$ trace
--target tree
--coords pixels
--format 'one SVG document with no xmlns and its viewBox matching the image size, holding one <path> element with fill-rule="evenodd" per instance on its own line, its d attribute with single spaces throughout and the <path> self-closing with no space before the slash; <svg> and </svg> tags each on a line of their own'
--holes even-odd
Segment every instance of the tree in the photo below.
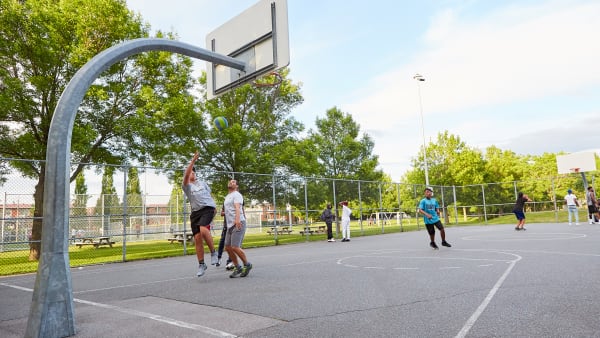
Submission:
<svg viewBox="0 0 600 338">
<path fill-rule="evenodd" d="M 373 154 L 374 143 L 368 134 L 360 132 L 360 127 L 353 119 L 351 115 L 343 112 L 334 107 L 326 111 L 326 115 L 323 119 L 317 118 L 315 123 L 316 130 L 309 130 L 308 137 L 315 146 L 319 165 L 319 175 L 335 179 L 343 179 L 343 181 L 336 181 L 335 190 L 338 201 L 351 199 L 358 200 L 358 194 L 359 186 L 358 182 L 352 180 L 371 181 L 380 181 L 383 177 L 383 172 L 377 169 L 378 161 L 378 156 Z M 328 184 L 309 190 L 311 194 L 310 200 L 323 201 L 323 197 L 333 196 L 333 184 Z M 361 198 L 364 203 L 377 202 L 378 189 L 366 189 L 363 193 L 361 188 Z"/>
<path fill-rule="evenodd" d="M 102 216 L 102 234 L 106 235 L 109 234 L 110 224 L 115 219 L 111 219 L 111 215 L 118 215 L 122 214 L 121 204 L 120 204 L 114 183 L 113 175 L 116 169 L 112 166 L 106 166 L 102 178 L 101 193 L 96 203 L 94 214 Z"/>
<path fill-rule="evenodd" d="M 0 156 L 24 159 L 45 160 L 49 128 L 58 99 L 74 73 L 96 54 L 122 41 L 148 36 L 149 27 L 143 24 L 141 17 L 130 12 L 123 0 L 74 0 L 56 1 L 34 0 L 27 1 L 0 0 L 0 104 L 3 108 L 0 112 Z M 193 86 L 190 58 L 170 57 L 170 53 L 155 53 L 153 58 L 149 54 L 139 57 L 133 57 L 110 67 L 91 87 L 79 109 L 72 131 L 71 156 L 74 163 L 123 163 L 125 158 L 134 159 L 145 152 L 137 151 L 140 147 L 151 146 L 161 135 L 156 128 L 139 133 L 139 128 L 144 128 L 145 117 L 137 112 L 138 108 L 151 101 L 165 104 L 191 101 L 187 88 Z M 10 164 L 25 176 L 37 180 L 34 196 L 35 204 L 30 259 L 39 259 L 45 177 L 45 165 L 43 161 L 16 162 Z M 71 182 L 84 169 L 84 164 L 76 164 L 71 169 Z M 150 141 L 144 140 L 151 135 Z"/>
<path fill-rule="evenodd" d="M 215 99 L 199 102 L 196 107 L 197 112 L 192 115 L 169 115 L 169 121 L 148 116 L 148 124 L 160 126 L 163 136 L 168 135 L 161 147 L 153 147 L 149 155 L 163 166 L 181 168 L 185 167 L 195 150 L 199 150 L 200 156 L 198 162 L 199 174 L 210 183 L 215 196 L 226 194 L 226 181 L 233 174 L 245 173 L 302 174 L 314 170 L 315 156 L 309 142 L 302 140 L 298 135 L 305 127 L 291 116 L 292 109 L 302 102 L 299 85 L 293 84 L 289 78 L 287 70 L 279 70 L 282 80 L 281 84 L 272 87 L 260 88 L 247 84 L 234 89 Z M 238 178 L 242 191 L 258 198 L 270 198 L 272 178 L 264 175 L 246 175 Z M 216 116 L 224 116 L 228 121 L 229 127 L 220 132 L 211 125 Z M 174 182 L 181 182 L 181 171 L 177 171 L 172 178 Z M 206 74 L 202 74 L 200 81 L 203 91 L 206 83 Z M 268 77 L 260 81 L 269 81 Z"/>
<path fill-rule="evenodd" d="M 85 182 L 84 172 L 82 170 L 78 175 L 76 179 L 76 183 L 74 191 L 75 197 L 72 208 L 72 214 L 79 216 L 87 216 L 87 203 L 90 197 L 87 193 L 87 186 Z"/>
<path fill-rule="evenodd" d="M 145 216 L 144 206 L 138 173 L 137 167 L 129 167 L 128 171 L 126 188 L 127 202 L 127 214 L 135 217 L 132 219 L 130 219 L 130 224 L 135 232 L 139 234 L 143 225 L 143 220 L 142 216 Z"/>
</svg>

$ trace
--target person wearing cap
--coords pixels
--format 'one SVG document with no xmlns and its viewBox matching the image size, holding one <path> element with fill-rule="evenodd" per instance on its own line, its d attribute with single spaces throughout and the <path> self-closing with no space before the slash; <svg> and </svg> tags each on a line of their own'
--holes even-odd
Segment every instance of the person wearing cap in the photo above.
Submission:
<svg viewBox="0 0 600 338">
<path fill-rule="evenodd" d="M 568 215 L 568 219 L 569 225 L 572 225 L 572 215 L 575 215 L 575 219 L 576 225 L 579 225 L 579 218 L 578 211 L 579 203 L 576 197 L 573 193 L 571 189 L 568 189 L 568 192 L 564 199 L 567 206 Z"/>
<path fill-rule="evenodd" d="M 342 207 L 342 215 L 341 219 L 342 231 L 342 235 L 343 239 L 340 241 L 345 242 L 349 242 L 350 240 L 350 217 L 352 210 L 348 207 L 348 203 L 347 201 L 343 201 L 339 203 Z"/>
<path fill-rule="evenodd" d="M 435 227 L 439 230 L 442 241 L 441 244 L 447 247 L 451 247 L 451 245 L 446 241 L 445 236 L 445 231 L 442 223 L 439 217 L 439 211 L 440 207 L 437 201 L 433 196 L 433 188 L 427 186 L 424 191 L 425 197 L 420 201 L 419 206 L 419 213 L 423 215 L 424 222 L 430 238 L 430 246 L 434 249 L 439 249 L 435 241 Z"/>
<path fill-rule="evenodd" d="M 199 156 L 197 150 L 185 171 L 182 186 L 182 188 L 191 205 L 190 223 L 195 243 L 195 249 L 199 265 L 199 269 L 196 276 L 200 277 L 203 276 L 207 268 L 204 262 L 204 249 L 203 240 L 205 241 L 211 253 L 211 264 L 215 266 L 218 261 L 217 252 L 215 252 L 212 236 L 209 229 L 215 215 L 216 209 L 216 204 L 212 196 L 210 188 L 206 182 L 197 179 L 196 172 L 194 166 Z"/>
</svg>

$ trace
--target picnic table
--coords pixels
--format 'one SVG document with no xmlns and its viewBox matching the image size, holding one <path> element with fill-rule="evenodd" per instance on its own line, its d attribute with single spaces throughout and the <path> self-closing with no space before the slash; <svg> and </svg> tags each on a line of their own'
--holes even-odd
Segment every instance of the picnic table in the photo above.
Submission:
<svg viewBox="0 0 600 338">
<path fill-rule="evenodd" d="M 265 231 L 269 234 L 275 234 L 276 231 L 279 234 L 290 234 L 294 231 L 291 229 L 290 230 L 290 226 L 272 226 L 271 225 L 270 230 Z"/>
<path fill-rule="evenodd" d="M 300 231 L 301 236 L 302 235 L 307 234 L 313 235 L 311 234 L 323 234 L 327 232 L 326 226 L 324 225 L 320 225 L 318 226 L 305 226 L 304 230 Z"/>
<path fill-rule="evenodd" d="M 179 233 L 175 233 L 172 235 L 174 236 L 167 239 L 170 243 L 179 242 L 179 243 L 183 243 L 184 241 L 193 243 L 194 237 L 192 233 L 185 233 L 181 232 Z"/>
<path fill-rule="evenodd" d="M 112 245 L 116 243 L 115 242 L 110 240 L 110 237 L 106 236 L 103 236 L 99 237 L 87 237 L 81 238 L 81 241 L 74 244 L 79 248 L 80 248 L 84 246 L 95 246 L 93 247 L 98 248 L 101 246 L 108 246 L 112 248 Z"/>
</svg>

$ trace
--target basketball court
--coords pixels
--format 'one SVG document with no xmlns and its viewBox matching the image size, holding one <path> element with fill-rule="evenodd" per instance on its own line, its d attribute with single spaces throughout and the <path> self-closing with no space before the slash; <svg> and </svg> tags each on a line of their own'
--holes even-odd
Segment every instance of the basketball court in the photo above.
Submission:
<svg viewBox="0 0 600 338">
<path fill-rule="evenodd" d="M 196 263 L 194 256 L 92 266 L 72 270 L 77 337 L 113 336 L 118 337 L 334 337 L 512 337 L 516 336 L 573 337 L 593 337 L 600 332 L 598 295 L 600 291 L 600 225 L 529 224 L 526 231 L 514 231 L 512 225 L 456 227 L 447 228 L 447 239 L 454 247 L 433 250 L 428 247 L 427 233 L 423 231 L 354 238 L 348 243 L 316 242 L 246 250 L 254 268 L 248 277 L 232 279 L 224 268 L 211 266 L 202 278 L 195 277 Z M 0 278 L 0 337 L 22 337 L 25 331 L 35 275 Z"/>
</svg>

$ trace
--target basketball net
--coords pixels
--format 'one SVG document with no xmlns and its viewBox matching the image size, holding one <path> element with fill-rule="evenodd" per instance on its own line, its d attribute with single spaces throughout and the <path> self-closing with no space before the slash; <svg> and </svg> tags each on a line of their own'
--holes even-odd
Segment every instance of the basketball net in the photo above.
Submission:
<svg viewBox="0 0 600 338">
<path fill-rule="evenodd" d="M 261 88 L 276 87 L 280 85 L 282 83 L 283 79 L 282 77 L 279 73 L 274 71 L 267 74 L 253 81 L 252 84 L 257 88 Z"/>
</svg>

